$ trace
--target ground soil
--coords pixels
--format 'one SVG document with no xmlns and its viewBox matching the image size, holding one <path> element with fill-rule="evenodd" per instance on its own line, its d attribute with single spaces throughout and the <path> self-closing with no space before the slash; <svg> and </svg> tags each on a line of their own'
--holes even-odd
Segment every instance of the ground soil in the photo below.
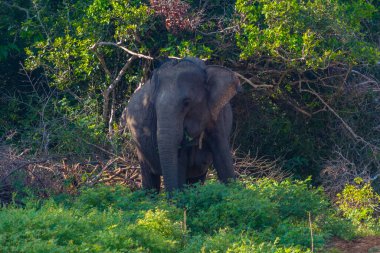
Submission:
<svg viewBox="0 0 380 253">
<path fill-rule="evenodd" d="M 380 237 L 373 236 L 369 236 L 367 237 L 359 238 L 351 241 L 347 241 L 339 238 L 333 238 L 331 242 L 328 244 L 327 248 L 327 252 L 334 252 L 339 253 L 337 252 L 348 253 L 380 253 Z"/>
</svg>

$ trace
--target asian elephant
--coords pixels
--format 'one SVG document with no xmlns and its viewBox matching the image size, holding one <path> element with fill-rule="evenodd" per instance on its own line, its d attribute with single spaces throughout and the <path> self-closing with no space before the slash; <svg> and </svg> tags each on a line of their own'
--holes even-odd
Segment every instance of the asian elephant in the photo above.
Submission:
<svg viewBox="0 0 380 253">
<path fill-rule="evenodd" d="M 144 188 L 160 190 L 160 175 L 163 175 L 165 189 L 170 192 L 175 189 L 181 188 L 185 183 L 193 183 L 197 181 L 204 181 L 209 166 L 212 162 L 222 183 L 235 178 L 229 142 L 229 136 L 232 126 L 232 111 L 229 101 L 241 88 L 240 83 L 234 72 L 222 66 L 212 65 L 206 66 L 202 60 L 195 58 L 185 58 L 181 60 L 170 60 L 154 71 L 151 78 L 139 89 L 133 94 L 122 116 L 131 133 L 132 138 L 136 146 L 138 158 L 141 166 L 142 184 Z"/>
</svg>

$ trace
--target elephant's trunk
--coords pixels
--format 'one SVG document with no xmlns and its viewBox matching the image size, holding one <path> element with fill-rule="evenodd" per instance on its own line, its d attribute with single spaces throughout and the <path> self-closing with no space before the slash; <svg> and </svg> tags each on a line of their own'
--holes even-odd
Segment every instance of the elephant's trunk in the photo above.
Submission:
<svg viewBox="0 0 380 253">
<path fill-rule="evenodd" d="M 181 187 L 179 180 L 180 174 L 178 162 L 178 150 L 183 134 L 183 123 L 177 118 L 172 116 L 175 115 L 166 111 L 163 116 L 158 113 L 157 122 L 157 136 L 158 150 L 159 154 L 162 173 L 164 180 L 164 185 L 166 190 L 170 192 Z M 169 117 L 164 115 L 171 115 Z"/>
</svg>

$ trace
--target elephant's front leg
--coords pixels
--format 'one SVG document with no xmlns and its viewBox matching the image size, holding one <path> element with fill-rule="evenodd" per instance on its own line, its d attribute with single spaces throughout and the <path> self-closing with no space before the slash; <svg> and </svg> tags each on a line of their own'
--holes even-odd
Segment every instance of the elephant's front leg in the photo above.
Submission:
<svg viewBox="0 0 380 253">
<path fill-rule="evenodd" d="M 212 128 L 208 129 L 208 134 L 207 141 L 211 149 L 212 154 L 213 158 L 213 163 L 218 175 L 219 180 L 225 183 L 232 179 L 236 177 L 233 167 L 233 163 L 232 156 L 229 143 L 229 136 L 231 131 L 232 125 L 232 111 L 230 106 L 225 106 L 221 112 L 216 122 Z"/>
<path fill-rule="evenodd" d="M 228 139 L 224 137 L 216 134 L 210 136 L 209 144 L 211 148 L 213 159 L 213 164 L 215 169 L 216 169 L 219 180 L 226 184 L 230 179 L 235 179 L 236 177 L 233 167 L 233 162 L 229 144 Z"/>
</svg>

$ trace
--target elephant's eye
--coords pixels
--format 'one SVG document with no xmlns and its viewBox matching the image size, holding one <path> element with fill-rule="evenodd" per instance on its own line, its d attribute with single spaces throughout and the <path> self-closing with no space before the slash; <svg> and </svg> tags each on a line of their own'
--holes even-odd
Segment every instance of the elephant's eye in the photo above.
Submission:
<svg viewBox="0 0 380 253">
<path fill-rule="evenodd" d="M 189 106 L 191 101 L 191 99 L 189 98 L 184 98 L 182 102 L 183 102 L 183 105 L 185 108 Z"/>
</svg>

